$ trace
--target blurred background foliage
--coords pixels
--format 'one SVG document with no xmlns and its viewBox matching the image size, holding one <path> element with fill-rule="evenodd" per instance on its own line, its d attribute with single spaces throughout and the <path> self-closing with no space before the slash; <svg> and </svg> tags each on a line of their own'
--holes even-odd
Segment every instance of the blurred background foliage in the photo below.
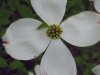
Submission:
<svg viewBox="0 0 100 75">
<path fill-rule="evenodd" d="M 31 5 L 30 0 L 0 0 L 0 75 L 28 75 L 28 73 L 29 71 L 34 72 L 34 66 L 38 64 L 40 64 L 41 59 L 44 53 L 42 54 L 37 58 L 32 60 L 26 61 L 22 61 L 16 60 L 9 56 L 6 52 L 2 44 L 2 37 L 9 25 L 13 22 L 19 19 L 24 18 L 34 18 L 39 20 L 42 21 L 39 17 L 34 11 Z M 100 64 L 100 42 L 92 46 L 88 47 L 77 47 L 73 46 L 66 42 L 65 43 L 66 45 L 69 49 L 73 55 L 75 59 L 77 67 L 78 73 L 77 75 L 93 75 L 91 71 L 92 68 L 97 65 Z M 93 2 L 89 2 L 88 0 L 68 0 L 68 2 L 66 8 L 66 12 L 64 17 L 63 20 L 67 19 L 69 17 L 79 13 L 83 11 L 92 11 L 96 12 L 94 8 Z"/>
</svg>

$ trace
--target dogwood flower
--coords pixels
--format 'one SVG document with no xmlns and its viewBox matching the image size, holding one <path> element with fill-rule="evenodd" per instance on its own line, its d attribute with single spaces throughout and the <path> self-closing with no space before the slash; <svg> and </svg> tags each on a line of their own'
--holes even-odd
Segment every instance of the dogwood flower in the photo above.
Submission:
<svg viewBox="0 0 100 75">
<path fill-rule="evenodd" d="M 40 65 L 36 65 L 34 69 L 35 71 L 35 75 L 40 75 Z M 34 75 L 34 73 L 30 72 L 29 71 L 29 75 Z"/>
<path fill-rule="evenodd" d="M 96 75 L 100 75 L 100 65 L 98 65 L 92 69 L 92 72 Z"/>
<path fill-rule="evenodd" d="M 100 26 L 98 22 L 100 21 L 98 14 L 97 14 L 93 12 L 88 12 L 90 11 L 83 12 L 77 15 L 73 16 L 62 22 L 61 22 L 63 18 L 65 11 L 67 0 L 31 0 L 32 5 L 37 14 L 39 15 L 42 20 L 47 23 L 49 27 L 38 30 L 37 31 L 37 27 L 41 25 L 43 23 L 35 19 L 29 18 L 24 18 L 16 21 L 11 24 L 8 28 L 6 32 L 2 38 L 5 43 L 3 44 L 5 47 L 6 52 L 12 57 L 19 60 L 29 60 L 37 57 L 43 52 L 44 52 L 46 48 L 46 51 L 41 61 L 40 71 L 41 75 L 76 75 L 76 67 L 75 62 L 69 50 L 61 40 L 60 38 L 61 38 L 73 45 L 83 47 L 92 45 L 96 43 L 100 40 Z"/>
</svg>

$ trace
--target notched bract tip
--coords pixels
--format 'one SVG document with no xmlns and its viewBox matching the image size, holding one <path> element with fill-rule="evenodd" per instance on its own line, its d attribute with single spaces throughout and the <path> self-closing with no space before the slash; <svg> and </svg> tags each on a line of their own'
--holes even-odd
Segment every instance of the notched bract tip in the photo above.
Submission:
<svg viewBox="0 0 100 75">
<path fill-rule="evenodd" d="M 9 44 L 9 42 L 5 41 L 3 41 L 3 44 Z"/>
</svg>

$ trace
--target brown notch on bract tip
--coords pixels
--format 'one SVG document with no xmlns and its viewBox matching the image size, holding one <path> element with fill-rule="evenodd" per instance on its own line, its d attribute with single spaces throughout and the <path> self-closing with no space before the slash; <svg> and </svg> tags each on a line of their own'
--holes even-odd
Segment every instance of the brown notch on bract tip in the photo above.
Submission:
<svg viewBox="0 0 100 75">
<path fill-rule="evenodd" d="M 5 44 L 9 44 L 9 42 L 5 41 L 2 42 Z"/>
<path fill-rule="evenodd" d="M 98 23 L 100 24 L 100 20 Z"/>
<path fill-rule="evenodd" d="M 33 57 L 36 58 L 36 56 Z"/>
</svg>

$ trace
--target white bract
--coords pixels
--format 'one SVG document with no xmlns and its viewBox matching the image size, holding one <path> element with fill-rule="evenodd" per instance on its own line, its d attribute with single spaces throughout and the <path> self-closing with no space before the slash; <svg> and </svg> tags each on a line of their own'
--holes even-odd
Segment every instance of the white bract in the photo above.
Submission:
<svg viewBox="0 0 100 75">
<path fill-rule="evenodd" d="M 33 75 L 35 74 L 31 72 L 30 71 L 28 75 Z"/>
<path fill-rule="evenodd" d="M 100 13 L 100 0 L 94 0 L 94 6 L 96 10 Z"/>
<path fill-rule="evenodd" d="M 100 14 L 95 14 L 97 13 L 87 11 L 71 17 L 61 23 L 62 20 L 64 15 L 66 6 L 67 0 L 31 0 L 32 5 L 37 14 L 39 15 L 42 20 L 48 24 L 48 26 L 55 25 L 59 28 L 58 26 L 59 26 L 63 29 L 60 31 L 63 31 L 61 35 L 59 36 L 58 36 L 56 34 L 61 34 L 53 31 L 56 31 L 54 30 L 49 31 L 54 33 L 48 36 L 51 36 L 51 38 L 53 34 L 56 35 L 56 36 L 53 36 L 58 38 L 55 39 L 49 38 L 46 33 L 48 29 L 48 28 L 37 30 L 37 27 L 41 25 L 42 23 L 39 21 L 35 19 L 29 18 L 25 18 L 18 20 L 11 24 L 2 38 L 5 43 L 3 44 L 5 47 L 7 53 L 12 57 L 19 60 L 29 60 L 37 57 L 43 52 L 47 49 L 41 61 L 41 65 L 40 70 L 41 75 L 76 75 L 76 67 L 75 62 L 69 50 L 61 40 L 60 38 L 61 38 L 73 45 L 83 47 L 92 45 L 96 43 L 100 40 L 100 27 L 99 20 L 100 22 L 99 15 Z"/>
<path fill-rule="evenodd" d="M 92 72 L 96 75 L 100 75 L 100 65 L 98 65 L 92 69 Z"/>
</svg>

